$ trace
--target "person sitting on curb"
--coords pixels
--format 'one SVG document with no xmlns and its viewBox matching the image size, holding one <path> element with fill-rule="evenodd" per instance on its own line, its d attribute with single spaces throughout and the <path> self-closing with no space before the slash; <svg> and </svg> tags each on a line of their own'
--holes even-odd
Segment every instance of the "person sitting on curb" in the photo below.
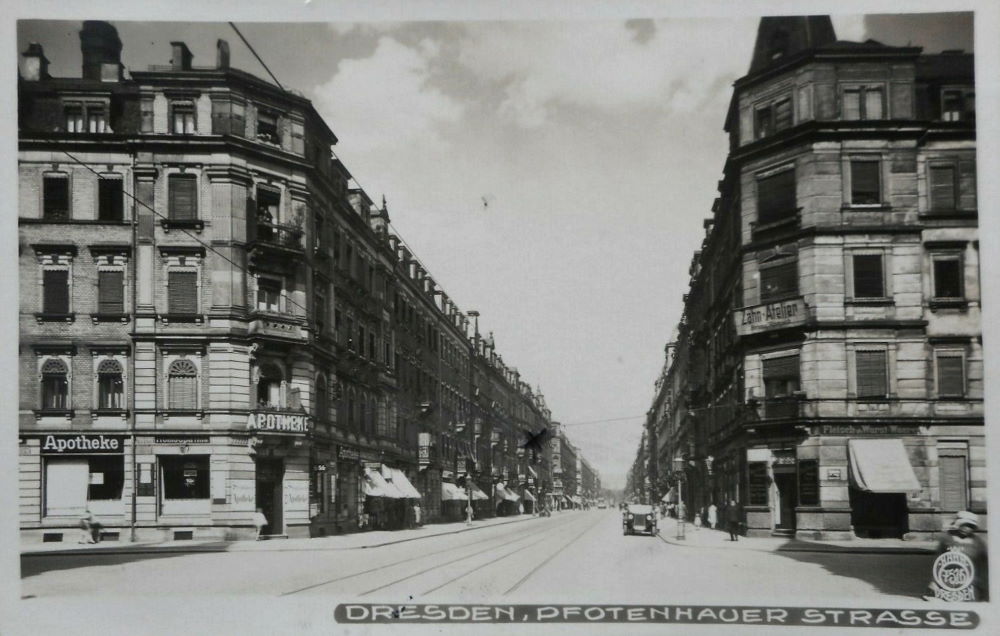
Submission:
<svg viewBox="0 0 1000 636">
<path fill-rule="evenodd" d="M 100 525 L 96 522 L 92 513 L 88 507 L 80 519 L 80 523 L 81 535 L 78 543 L 83 544 L 95 544 L 99 539 L 99 531 Z M 95 539 L 95 525 L 98 533 Z"/>
</svg>

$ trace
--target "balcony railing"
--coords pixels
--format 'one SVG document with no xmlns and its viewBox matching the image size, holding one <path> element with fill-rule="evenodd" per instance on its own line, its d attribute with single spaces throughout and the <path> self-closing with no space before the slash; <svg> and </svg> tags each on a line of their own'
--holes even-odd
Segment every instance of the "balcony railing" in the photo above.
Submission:
<svg viewBox="0 0 1000 636">
<path fill-rule="evenodd" d="M 797 396 L 782 396 L 780 397 L 767 397 L 762 400 L 760 412 L 763 420 L 789 419 L 799 418 L 800 414 L 801 398 Z"/>
<path fill-rule="evenodd" d="M 252 240 L 256 245 L 301 253 L 305 250 L 302 243 L 303 232 L 299 227 L 268 222 L 258 219 L 254 226 Z"/>
</svg>

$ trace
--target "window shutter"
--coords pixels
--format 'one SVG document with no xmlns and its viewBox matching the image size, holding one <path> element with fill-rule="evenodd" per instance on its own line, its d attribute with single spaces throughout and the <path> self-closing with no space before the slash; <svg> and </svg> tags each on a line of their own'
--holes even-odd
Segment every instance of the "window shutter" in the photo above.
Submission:
<svg viewBox="0 0 1000 636">
<path fill-rule="evenodd" d="M 198 314 L 197 272 L 173 271 L 169 273 L 168 312 L 172 314 Z"/>
<path fill-rule="evenodd" d="M 119 178 L 114 178 L 100 177 L 99 182 L 99 219 L 106 221 L 123 221 L 123 181 Z"/>
<path fill-rule="evenodd" d="M 843 107 L 842 118 L 845 120 L 856 120 L 860 119 L 860 91 L 856 90 L 845 90 L 843 94 Z"/>
<path fill-rule="evenodd" d="M 856 356 L 857 378 L 857 397 L 885 397 L 887 393 L 886 362 L 886 353 L 882 351 L 857 351 Z"/>
<path fill-rule="evenodd" d="M 192 175 L 172 175 L 169 179 L 169 219 L 174 220 L 193 220 L 197 218 L 197 204 L 196 177 Z"/>
<path fill-rule="evenodd" d="M 956 208 L 955 185 L 955 166 L 930 166 L 930 204 L 931 210 L 944 211 L 952 211 Z"/>
<path fill-rule="evenodd" d="M 967 508 L 967 496 L 968 490 L 966 460 L 965 456 L 939 456 L 939 472 L 941 492 L 941 508 L 946 511 L 961 511 Z"/>
<path fill-rule="evenodd" d="M 791 127 L 793 122 L 792 117 L 792 111 L 791 100 L 787 99 L 783 99 L 775 104 L 775 129 L 778 131 Z"/>
<path fill-rule="evenodd" d="M 69 299 L 68 270 L 45 270 L 43 274 L 43 312 L 50 314 L 69 314 Z"/>
<path fill-rule="evenodd" d="M 938 396 L 960 396 L 964 395 L 964 385 L 963 358 L 959 355 L 950 355 L 948 356 L 938 355 L 937 361 Z"/>
<path fill-rule="evenodd" d="M 778 378 L 795 378 L 799 377 L 800 371 L 799 361 L 800 359 L 798 355 L 795 355 L 763 360 L 763 376 L 765 379 Z"/>
<path fill-rule="evenodd" d="M 232 104 L 228 101 L 221 101 L 217 100 L 212 102 L 212 130 L 213 134 L 230 134 L 232 118 L 231 114 L 232 110 Z"/>
<path fill-rule="evenodd" d="M 796 213 L 795 173 L 794 169 L 783 171 L 777 174 L 767 177 L 758 180 L 758 218 L 760 223 L 769 223 L 792 216 Z"/>
<path fill-rule="evenodd" d="M 760 270 L 760 300 L 762 304 L 797 295 L 798 291 L 798 274 L 797 261 L 792 261 Z"/>
<path fill-rule="evenodd" d="M 879 89 L 865 89 L 865 118 L 869 120 L 874 120 L 883 119 L 883 92 Z"/>
<path fill-rule="evenodd" d="M 105 314 L 119 314 L 124 313 L 124 273 L 121 271 L 100 271 L 98 275 L 98 313 Z"/>
<path fill-rule="evenodd" d="M 885 294 L 883 282 L 882 255 L 857 255 L 853 257 L 854 281 L 854 298 L 882 298 Z"/>
<path fill-rule="evenodd" d="M 68 178 L 59 176 L 43 178 L 43 214 L 45 218 L 52 219 L 64 219 L 69 217 L 69 182 Z"/>
<path fill-rule="evenodd" d="M 197 395 L 196 390 L 196 376 L 186 375 L 174 375 L 169 378 L 169 409 L 197 409 L 197 404 L 196 399 Z"/>
<path fill-rule="evenodd" d="M 852 161 L 850 165 L 851 171 L 851 203 L 856 204 L 876 204 L 881 203 L 879 170 L 880 166 L 879 161 Z"/>
</svg>

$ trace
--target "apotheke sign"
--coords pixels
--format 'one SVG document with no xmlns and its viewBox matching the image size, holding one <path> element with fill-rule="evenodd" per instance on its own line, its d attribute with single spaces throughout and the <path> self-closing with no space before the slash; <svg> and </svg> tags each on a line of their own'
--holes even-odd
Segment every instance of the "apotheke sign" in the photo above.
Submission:
<svg viewBox="0 0 1000 636">
<path fill-rule="evenodd" d="M 97 435 L 87 435 L 82 434 L 73 436 L 57 435 L 46 435 L 42 441 L 41 452 L 45 454 L 122 454 L 124 449 L 123 437 L 119 436 Z"/>
<path fill-rule="evenodd" d="M 739 336 L 744 336 L 783 327 L 794 326 L 804 324 L 807 318 L 807 308 L 802 297 L 790 300 L 764 304 L 746 308 L 733 312 L 735 327 Z"/>
<path fill-rule="evenodd" d="M 309 417 L 302 414 L 263 412 L 252 412 L 248 415 L 247 430 L 283 433 L 306 433 L 309 429 Z"/>
</svg>

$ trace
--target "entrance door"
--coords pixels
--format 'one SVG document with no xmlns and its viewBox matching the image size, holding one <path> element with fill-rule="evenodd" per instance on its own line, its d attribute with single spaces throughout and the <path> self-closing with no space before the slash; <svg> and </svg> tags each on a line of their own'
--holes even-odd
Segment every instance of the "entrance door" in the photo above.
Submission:
<svg viewBox="0 0 1000 636">
<path fill-rule="evenodd" d="M 856 536 L 868 538 L 901 538 L 908 530 L 908 508 L 905 493 L 873 493 L 852 488 L 848 489 L 851 508 L 851 520 Z"/>
<path fill-rule="evenodd" d="M 792 530 L 796 529 L 795 509 L 798 497 L 796 477 L 795 473 L 790 471 L 784 472 L 776 468 L 774 478 L 778 493 L 779 519 L 775 529 L 786 530 Z"/>
<path fill-rule="evenodd" d="M 283 520 L 282 497 L 284 466 L 281 459 L 261 459 L 256 460 L 256 507 L 261 509 L 268 523 L 263 527 L 262 534 L 267 535 L 283 534 Z"/>
</svg>

